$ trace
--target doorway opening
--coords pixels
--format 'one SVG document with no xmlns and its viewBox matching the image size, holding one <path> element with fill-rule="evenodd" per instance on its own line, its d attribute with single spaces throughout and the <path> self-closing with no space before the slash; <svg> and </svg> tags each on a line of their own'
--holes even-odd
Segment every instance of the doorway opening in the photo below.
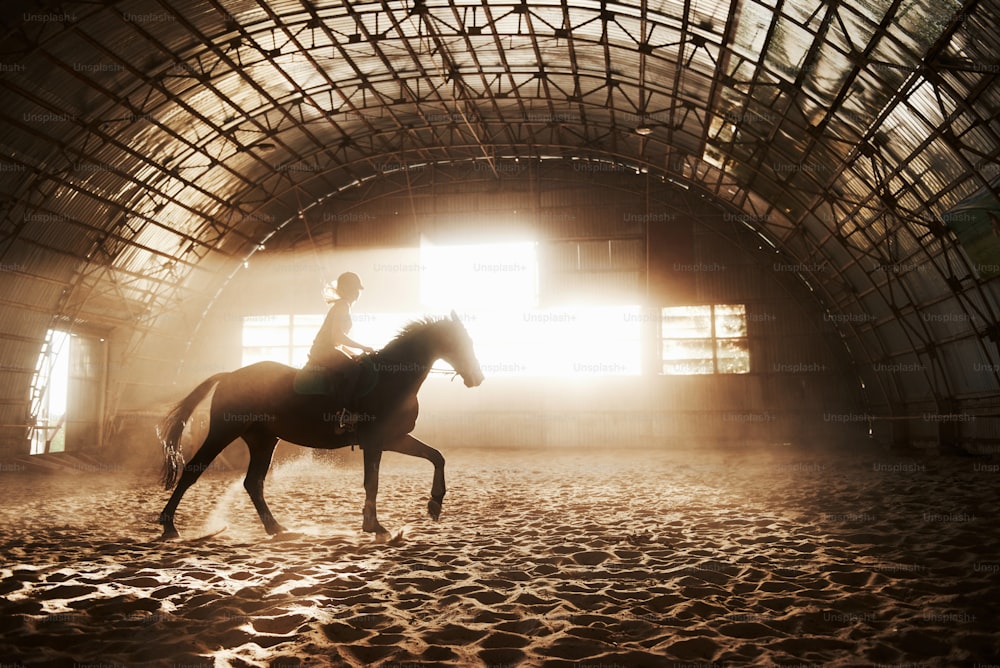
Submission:
<svg viewBox="0 0 1000 668">
<path fill-rule="evenodd" d="M 103 347 L 104 339 L 82 336 L 57 329 L 50 329 L 47 333 L 36 366 L 32 384 L 31 411 L 33 419 L 29 435 L 31 455 L 95 448 L 100 445 L 101 436 L 100 432 L 105 364 Z"/>
</svg>

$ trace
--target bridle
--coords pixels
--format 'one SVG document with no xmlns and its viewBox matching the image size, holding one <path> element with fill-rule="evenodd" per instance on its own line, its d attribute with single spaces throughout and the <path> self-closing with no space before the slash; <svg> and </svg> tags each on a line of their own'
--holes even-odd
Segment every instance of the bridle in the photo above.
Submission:
<svg viewBox="0 0 1000 668">
<path fill-rule="evenodd" d="M 369 353 L 363 353 L 355 358 L 363 361 L 361 362 L 371 364 L 374 369 L 377 377 L 378 373 L 378 368 L 375 362 L 380 350 Z M 432 366 L 428 371 L 429 374 L 448 375 L 452 375 L 451 381 L 453 382 L 455 378 L 461 375 L 458 371 L 453 369 L 449 370 L 447 369 L 435 368 Z"/>
</svg>

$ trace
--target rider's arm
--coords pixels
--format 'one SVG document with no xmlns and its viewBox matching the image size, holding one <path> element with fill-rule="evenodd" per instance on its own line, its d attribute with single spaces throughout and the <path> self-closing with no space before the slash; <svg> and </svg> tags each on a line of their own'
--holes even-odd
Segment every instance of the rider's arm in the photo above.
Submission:
<svg viewBox="0 0 1000 668">
<path fill-rule="evenodd" d="M 373 348 L 357 342 L 350 338 L 345 334 L 341 334 L 340 341 L 341 345 L 361 350 L 365 352 L 372 352 L 375 350 Z"/>
<path fill-rule="evenodd" d="M 331 329 L 331 334 L 334 346 L 344 346 L 361 350 L 365 352 L 373 352 L 372 348 L 356 341 L 349 337 L 347 333 L 352 328 L 352 322 L 349 307 L 345 302 L 338 302 L 334 304 L 332 316 L 335 318 L 334 325 Z"/>
</svg>

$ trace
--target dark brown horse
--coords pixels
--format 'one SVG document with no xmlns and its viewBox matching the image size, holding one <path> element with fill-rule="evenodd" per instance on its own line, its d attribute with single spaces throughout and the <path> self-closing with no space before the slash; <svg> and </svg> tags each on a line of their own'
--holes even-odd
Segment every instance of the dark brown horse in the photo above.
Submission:
<svg viewBox="0 0 1000 668">
<path fill-rule="evenodd" d="M 173 518 L 183 494 L 226 446 L 241 437 L 249 447 L 250 459 L 244 485 L 268 534 L 278 534 L 285 530 L 273 517 L 263 497 L 264 482 L 278 439 L 311 448 L 334 449 L 355 444 L 363 448 L 365 499 L 362 530 L 382 535 L 387 533 L 377 520 L 376 503 L 380 462 L 383 451 L 392 451 L 427 459 L 435 468 L 428 512 L 437 520 L 445 492 L 444 459 L 440 452 L 409 435 L 414 428 L 418 413 L 417 393 L 437 359 L 447 361 L 471 388 L 479 385 L 484 378 L 470 338 L 454 311 L 449 318 L 419 320 L 408 325 L 381 350 L 354 362 L 361 365 L 353 405 L 357 418 L 354 429 L 345 430 L 339 417 L 340 404 L 332 403 L 329 394 L 306 394 L 296 390 L 296 377 L 301 371 L 275 362 L 260 362 L 234 371 L 216 374 L 199 385 L 168 414 L 158 429 L 165 453 L 162 481 L 166 489 L 175 488 L 159 519 L 165 539 L 178 537 Z M 195 455 L 185 464 L 180 442 L 186 421 L 214 386 L 208 434 Z"/>
</svg>

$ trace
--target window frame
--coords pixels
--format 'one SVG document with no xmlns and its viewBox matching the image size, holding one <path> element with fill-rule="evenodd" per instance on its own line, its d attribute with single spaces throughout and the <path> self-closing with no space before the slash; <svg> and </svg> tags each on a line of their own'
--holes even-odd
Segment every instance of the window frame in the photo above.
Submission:
<svg viewBox="0 0 1000 668">
<path fill-rule="evenodd" d="M 752 362 L 750 353 L 747 308 L 745 304 L 726 304 L 697 304 L 666 306 L 660 308 L 659 331 L 659 358 L 660 362 L 659 375 L 666 376 L 728 375 L 742 375 L 752 372 Z M 711 351 L 711 371 L 668 371 L 668 365 L 678 365 L 680 361 L 674 362 L 666 358 L 664 347 L 667 341 L 682 342 L 699 342 L 708 344 Z M 708 309 L 709 332 L 707 336 L 668 336 L 664 329 L 664 321 L 672 309 Z M 717 309 L 738 307 L 742 309 L 742 328 L 745 333 L 740 336 L 728 336 L 720 335 L 718 321 L 722 314 L 717 313 Z M 719 355 L 721 345 L 727 342 L 742 342 L 745 355 L 734 359 L 745 359 L 745 369 L 728 371 L 720 368 L 720 359 L 731 359 Z M 689 362 L 708 362 L 708 356 L 699 358 L 689 358 Z M 692 314 L 688 317 L 696 317 L 697 314 Z"/>
</svg>

